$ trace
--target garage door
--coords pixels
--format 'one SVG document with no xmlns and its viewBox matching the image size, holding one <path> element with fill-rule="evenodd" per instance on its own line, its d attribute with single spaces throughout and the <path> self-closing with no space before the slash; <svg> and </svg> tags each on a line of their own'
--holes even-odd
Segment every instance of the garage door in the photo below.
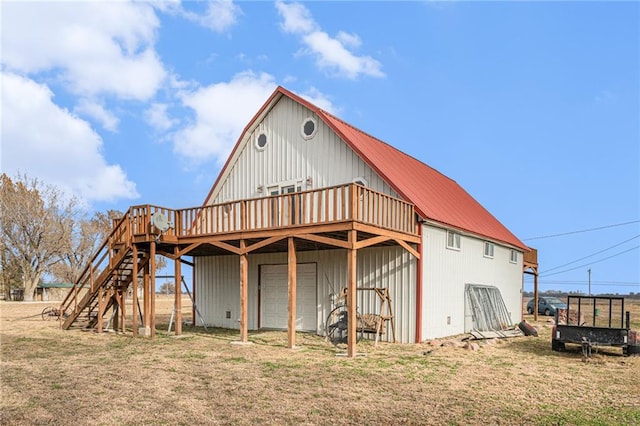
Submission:
<svg viewBox="0 0 640 426">
<path fill-rule="evenodd" d="M 261 328 L 287 329 L 288 307 L 288 265 L 284 265 L 262 265 L 260 281 Z M 297 264 L 296 307 L 296 330 L 311 331 L 316 331 L 317 318 L 316 287 L 316 263 L 311 263 Z"/>
</svg>

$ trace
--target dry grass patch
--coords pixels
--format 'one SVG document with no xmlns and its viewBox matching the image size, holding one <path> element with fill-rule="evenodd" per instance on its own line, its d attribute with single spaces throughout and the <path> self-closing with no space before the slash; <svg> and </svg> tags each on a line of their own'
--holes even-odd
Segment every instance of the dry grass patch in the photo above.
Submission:
<svg viewBox="0 0 640 426">
<path fill-rule="evenodd" d="M 239 336 L 235 331 L 186 327 L 183 337 L 165 336 L 171 307 L 170 301 L 159 301 L 162 310 L 156 339 L 133 338 L 129 335 L 58 330 L 56 323 L 43 321 L 38 315 L 46 303 L 1 303 L 0 337 L 1 341 L 2 393 L 0 424 L 399 424 L 601 424 L 605 425 L 640 424 L 640 357 L 622 357 L 620 349 L 602 350 L 588 362 L 583 362 L 579 352 L 555 353 L 550 350 L 550 327 L 543 316 L 538 323 L 540 338 L 524 337 L 483 343 L 476 353 L 456 347 L 434 347 L 427 344 L 397 345 L 381 343 L 376 349 L 368 341 L 357 346 L 362 355 L 352 359 L 336 355 L 336 350 L 319 336 L 298 333 L 296 350 L 286 350 L 286 332 L 251 332 L 249 347 L 229 344 Z M 639 321 L 640 312 L 631 315 Z"/>
</svg>

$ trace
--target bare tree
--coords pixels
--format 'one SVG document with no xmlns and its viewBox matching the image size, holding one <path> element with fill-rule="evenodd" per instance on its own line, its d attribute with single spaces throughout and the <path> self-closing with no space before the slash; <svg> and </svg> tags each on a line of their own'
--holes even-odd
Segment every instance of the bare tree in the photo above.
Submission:
<svg viewBox="0 0 640 426">
<path fill-rule="evenodd" d="M 18 288 L 22 286 L 22 278 L 21 269 L 16 259 L 8 249 L 3 239 L 0 239 L 0 294 L 4 295 L 5 299 L 9 297 L 10 289 L 14 288 Z"/>
<path fill-rule="evenodd" d="M 160 294 L 167 294 L 165 295 L 174 294 L 175 292 L 175 285 L 173 282 L 167 281 L 161 285 L 159 290 Z"/>
<path fill-rule="evenodd" d="M 74 222 L 76 199 L 66 198 L 60 190 L 53 186 L 44 184 L 38 180 L 29 178 L 25 175 L 18 175 L 15 182 L 4 173 L 0 177 L 0 236 L 3 242 L 3 259 L 11 260 L 13 267 L 20 268 L 21 280 L 24 288 L 25 300 L 33 300 L 38 282 L 47 271 L 60 260 L 62 256 L 70 250 L 69 242 Z"/>
<path fill-rule="evenodd" d="M 75 283 L 79 277 L 83 269 L 90 260 L 100 246 L 109 235 L 112 229 L 114 221 L 122 217 L 122 213 L 115 210 L 110 210 L 105 213 L 98 212 L 90 219 L 85 219 L 77 220 L 69 237 L 68 250 L 61 254 L 61 261 L 53 265 L 49 271 L 56 280 L 64 282 Z"/>
</svg>

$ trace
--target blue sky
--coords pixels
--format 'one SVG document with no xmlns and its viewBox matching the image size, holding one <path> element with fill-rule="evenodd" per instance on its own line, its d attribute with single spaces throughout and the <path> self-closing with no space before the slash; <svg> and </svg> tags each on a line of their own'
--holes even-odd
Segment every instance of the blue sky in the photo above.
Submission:
<svg viewBox="0 0 640 426">
<path fill-rule="evenodd" d="M 150 203 L 175 208 L 200 206 L 245 124 L 279 84 L 365 131 L 414 156 L 457 181 L 522 240 L 539 250 L 541 289 L 586 290 L 590 267 L 593 292 L 640 292 L 640 4 L 636 2 L 253 2 L 71 3 L 57 2 L 29 3 L 5 1 L 1 4 L 2 171 L 14 176 L 18 171 L 59 186 L 83 199 L 88 210 L 127 209 L 129 205 Z M 535 240 L 529 238 L 603 227 L 598 230 Z"/>
</svg>

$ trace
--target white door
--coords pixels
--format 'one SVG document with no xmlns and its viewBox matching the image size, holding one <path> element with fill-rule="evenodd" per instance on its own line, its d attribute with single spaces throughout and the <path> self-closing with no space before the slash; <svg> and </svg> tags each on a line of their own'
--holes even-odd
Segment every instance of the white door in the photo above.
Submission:
<svg viewBox="0 0 640 426">
<path fill-rule="evenodd" d="M 287 329 L 288 307 L 288 265 L 261 265 L 260 290 L 261 328 Z M 296 330 L 309 331 L 317 330 L 316 263 L 297 264 L 296 305 Z"/>
</svg>

